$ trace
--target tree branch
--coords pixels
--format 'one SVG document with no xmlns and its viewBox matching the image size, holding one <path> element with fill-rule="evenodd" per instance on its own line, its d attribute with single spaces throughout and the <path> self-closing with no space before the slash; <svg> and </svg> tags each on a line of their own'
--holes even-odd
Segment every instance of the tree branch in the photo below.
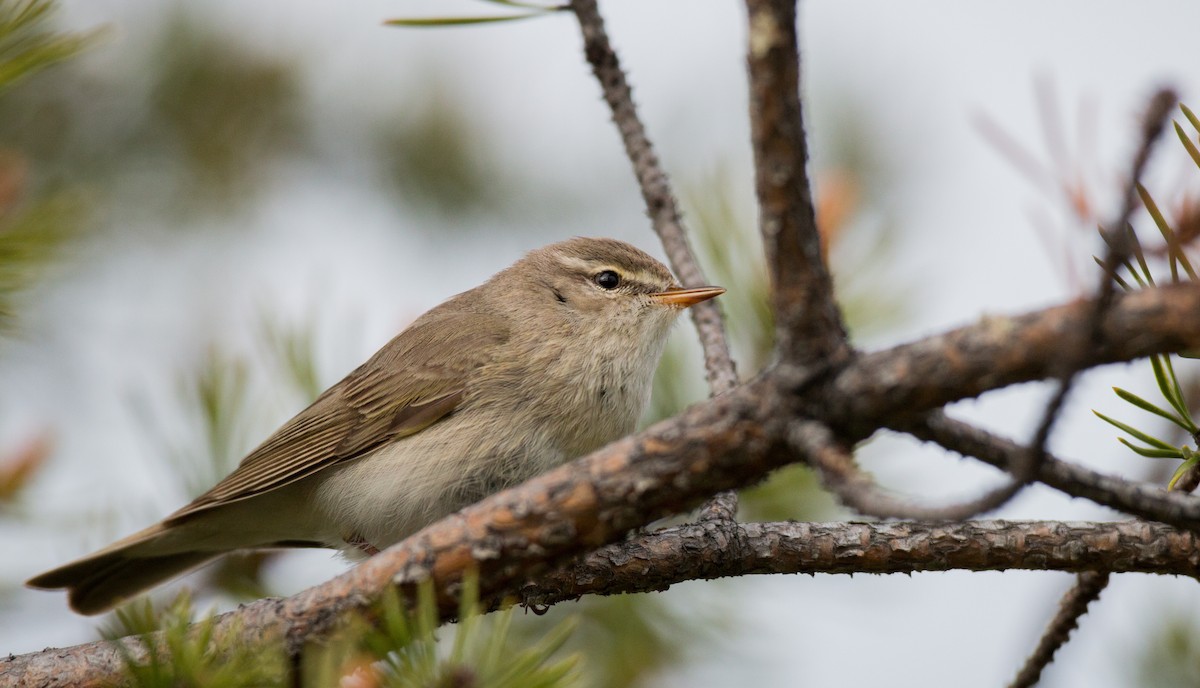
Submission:
<svg viewBox="0 0 1200 688">
<path fill-rule="evenodd" d="M 1158 521 L 1188 530 L 1200 530 L 1200 497 L 1175 491 L 1167 491 L 1160 487 L 1135 483 L 1069 463 L 1048 454 L 1038 471 L 1037 480 L 1069 495 L 1088 499 L 1105 506 L 1142 518 Z M 980 459 L 1006 471 L 1021 460 L 1027 450 L 1019 444 L 935 412 L 924 418 L 892 425 L 894 429 L 909 433 L 923 440 L 934 442 L 950 450 Z"/>
<path fill-rule="evenodd" d="M 772 303 L 776 320 L 777 347 L 785 363 L 806 368 L 821 362 L 844 359 L 850 351 L 840 311 L 833 298 L 833 288 L 822 248 L 806 167 L 808 156 L 800 97 L 800 60 L 796 27 L 796 0 L 746 0 L 749 20 L 748 66 L 750 91 L 750 116 L 761 233 L 763 237 L 772 284 Z"/>
<path fill-rule="evenodd" d="M 455 596 L 464 574 L 477 569 L 482 597 L 516 592 L 527 579 L 573 557 L 619 539 L 628 531 L 663 516 L 686 511 L 711 494 L 743 484 L 745 469 L 760 476 L 793 458 L 770 434 L 776 425 L 765 411 L 775 400 L 765 383 L 746 385 L 695 406 L 676 417 L 516 487 L 497 494 L 437 522 L 334 579 L 282 600 L 260 600 L 218 617 L 214 632 L 235 643 L 251 643 L 264 638 L 282 638 L 288 655 L 296 658 L 306 643 L 328 636 L 346 616 L 365 612 L 385 589 L 433 579 L 445 619 L 456 614 Z M 65 672 L 81 672 L 109 681 L 121 672 L 119 655 L 110 653 L 106 662 L 91 657 L 89 667 L 73 667 L 66 653 L 59 659 Z"/>
<path fill-rule="evenodd" d="M 1162 525 L 1136 521 L 1084 523 L 986 521 L 955 523 L 772 523 L 726 524 L 711 522 L 671 528 L 601 548 L 561 567 L 507 587 L 529 604 L 552 604 L 590 594 L 618 594 L 662 590 L 682 581 L 759 574 L 798 573 L 909 573 L 923 571 L 1024 569 L 1029 570 L 1138 572 L 1196 576 L 1200 560 L 1200 541 L 1196 535 Z M 118 679 L 123 665 L 115 642 L 99 642 L 0 659 L 0 686 L 86 687 Z M 330 627 L 331 617 L 294 615 L 296 598 L 261 600 L 220 618 L 221 633 L 239 632 L 243 642 L 261 642 L 284 632 L 292 637 Z M 135 656 L 144 651 L 139 641 L 128 639 L 121 641 Z M 253 620 L 272 615 L 281 622 L 267 627 Z M 362 591 L 350 595 L 366 607 Z M 492 590 L 491 601 L 504 597 Z"/>
<path fill-rule="evenodd" d="M 1022 486 L 1021 482 L 1013 480 L 966 502 L 942 506 L 930 506 L 893 495 L 880 489 L 873 479 L 856 465 L 850 451 L 836 439 L 828 428 L 813 421 L 798 421 L 789 428 L 788 440 L 801 456 L 805 456 L 821 477 L 823 486 L 835 494 L 844 505 L 860 514 L 880 518 L 899 518 L 942 521 L 960 521 L 997 508 L 1005 502 Z"/>
<path fill-rule="evenodd" d="M 1077 628 L 1078 620 L 1087 612 L 1089 605 L 1097 599 L 1109 581 L 1109 572 L 1090 571 L 1079 574 L 1074 585 L 1061 600 L 1057 612 L 1039 641 L 1033 653 L 1022 667 L 1009 688 L 1029 688 L 1039 683 L 1042 672 L 1052 661 L 1058 649 L 1068 641 L 1071 632 Z"/>
<path fill-rule="evenodd" d="M 1018 316 L 989 316 L 975 324 L 882 351 L 866 354 L 839 369 L 827 371 L 826 375 L 793 380 L 789 384 L 807 416 L 825 421 L 841 438 L 851 440 L 866 437 L 878 427 L 1004 386 L 1052 377 L 1066 354 L 1059 344 L 1086 325 L 1093 308 L 1093 301 L 1079 301 Z M 1088 367 L 1196 347 L 1200 340 L 1200 286 L 1180 283 L 1119 296 L 1102 319 L 1100 340 L 1088 352 Z"/>
<path fill-rule="evenodd" d="M 1011 468 L 1018 482 L 1023 484 L 1033 479 L 1045 457 L 1046 444 L 1079 372 L 1086 367 L 1090 350 L 1101 338 L 1100 329 L 1104 315 L 1111 306 L 1116 295 L 1116 276 L 1118 268 L 1129 260 L 1136 245 L 1131 229 L 1126 229 L 1138 204 L 1137 188 L 1147 165 L 1154 145 L 1160 138 L 1177 100 L 1175 93 L 1168 89 L 1160 89 L 1151 99 L 1143 120 L 1141 141 L 1131 163 L 1129 175 L 1123 188 L 1121 208 L 1116 221 L 1109 230 L 1101 229 L 1107 245 L 1096 296 L 1086 326 L 1065 342 L 1065 346 L 1073 355 L 1063 362 L 1056 375 L 1058 383 L 1054 394 L 1047 403 L 1024 460 Z"/>
<path fill-rule="evenodd" d="M 595 0 L 572 0 L 569 5 L 579 21 L 584 41 L 584 53 L 602 90 L 633 168 L 654 229 L 659 236 L 671 266 L 685 287 L 704 286 L 708 283 L 689 245 L 678 207 L 667 177 L 661 166 L 638 115 L 627 80 L 608 38 L 604 23 Z M 730 354 L 724 323 L 716 301 L 706 301 L 689 309 L 698 331 L 704 354 L 708 380 L 712 394 L 719 394 L 733 388 L 738 382 L 735 365 Z"/>
<path fill-rule="evenodd" d="M 788 522 L 735 524 L 736 533 L 716 524 L 693 524 L 669 528 L 596 550 L 577 561 L 525 583 L 520 598 L 529 605 L 552 604 L 591 594 L 608 595 L 659 591 L 684 581 L 761 574 L 829 574 L 862 573 L 887 574 L 958 570 L 982 571 L 1007 570 L 1133 572 L 1196 577 L 1200 571 L 1200 536 L 1163 525 L 1137 521 L 1094 523 L 1039 521 L 969 521 L 961 522 L 802 523 Z"/>
</svg>

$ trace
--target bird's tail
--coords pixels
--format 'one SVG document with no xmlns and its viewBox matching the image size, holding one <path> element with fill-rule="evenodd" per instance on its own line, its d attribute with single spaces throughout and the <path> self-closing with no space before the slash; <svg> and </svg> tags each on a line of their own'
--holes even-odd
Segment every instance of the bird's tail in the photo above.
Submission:
<svg viewBox="0 0 1200 688">
<path fill-rule="evenodd" d="M 43 589 L 67 589 L 70 607 L 81 614 L 90 615 L 98 614 L 158 584 L 175 577 L 219 555 L 216 551 L 188 551 L 169 553 L 155 553 L 152 545 L 168 531 L 160 524 L 146 529 L 97 552 L 39 575 L 26 582 L 26 586 Z"/>
</svg>

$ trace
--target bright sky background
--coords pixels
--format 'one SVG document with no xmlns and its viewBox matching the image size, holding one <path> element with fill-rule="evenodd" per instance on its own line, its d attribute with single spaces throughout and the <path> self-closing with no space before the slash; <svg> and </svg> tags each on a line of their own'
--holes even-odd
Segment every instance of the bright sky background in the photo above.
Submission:
<svg viewBox="0 0 1200 688">
<path fill-rule="evenodd" d="M 324 132 L 334 132 L 350 111 L 386 110 L 435 81 L 485 115 L 508 161 L 551 187 L 608 196 L 583 218 L 547 217 L 520 233 L 479 220 L 475 232 L 440 237 L 422 231 L 419 220 L 361 189 L 352 170 L 288 169 L 247 220 L 242 244 L 216 246 L 188 235 L 126 246 L 127 260 L 85 271 L 49 295 L 48 316 L 33 316 L 34 330 L 51 338 L 49 346 L 19 346 L 0 360 L 0 440 L 12 441 L 47 421 L 61 428 L 60 456 L 35 491 L 38 511 L 101 504 L 117 493 L 145 506 L 113 526 L 111 536 L 129 532 L 179 505 L 142 461 L 148 445 L 126 402 L 202 345 L 193 340 L 197 321 L 239 329 L 264 304 L 290 314 L 315 306 L 323 325 L 351 329 L 333 366 L 350 367 L 384 342 L 406 320 L 508 264 L 529 248 L 577 234 L 614 235 L 660 254 L 599 92 L 580 54 L 578 28 L 567 15 L 491 27 L 419 32 L 382 28 L 385 17 L 490 12 L 484 3 L 304 0 L 247 3 L 209 0 L 202 10 L 265 50 L 301 55 Z M 1055 207 L 984 140 L 975 122 L 984 115 L 1044 157 L 1035 84 L 1051 83 L 1073 136 L 1076 108 L 1088 107 L 1096 135 L 1085 152 L 1098 199 L 1109 209 L 1134 142 L 1138 113 L 1155 85 L 1174 84 L 1187 104 L 1200 105 L 1197 3 L 1156 1 L 965 2 L 961 0 L 857 1 L 811 0 L 802 4 L 803 66 L 811 126 L 828 125 L 833 103 L 852 103 L 900 173 L 897 248 L 889 277 L 918 295 L 909 319 L 873 347 L 971 322 L 986 313 L 1018 312 L 1068 299 L 1074 293 L 1033 228 L 1030 210 Z M 1063 574 L 960 574 L 880 577 L 757 577 L 721 584 L 739 623 L 736 635 L 665 682 L 671 686 L 736 685 L 998 685 L 1008 681 L 1026 655 L 1071 578 Z M 673 180 L 692 184 L 724 165 L 740 199 L 751 202 L 741 4 L 690 0 L 615 0 L 601 3 L 651 136 Z M 1046 686 L 1123 686 L 1156 614 L 1200 606 L 1195 581 L 1119 575 L 1046 676 Z M 1063 456 L 1095 467 L 1144 477 L 1147 465 L 1117 451 L 1112 432 L 1091 417 L 1089 408 L 1125 412 L 1107 389 L 1113 383 L 1148 391 L 1152 380 L 1144 369 L 1119 366 L 1083 380 L 1051 446 Z M 880 441 L 864 451 L 864 463 L 888 486 L 945 499 L 994 484 L 996 472 L 900 441 Z M 91 639 L 92 622 L 70 614 L 60 595 L 26 591 L 15 597 L 17 608 L 0 610 L 0 651 L 18 653 Z M 144 33 L 163 3 L 146 0 L 64 0 L 63 19 L 72 28 L 109 24 L 115 31 L 88 59 L 121 65 L 158 37 Z M 0 563 L 4 578 L 23 579 L 105 542 L 69 542 L 0 527 L 20 554 Z M 1038 416 L 1044 389 L 1032 387 L 990 395 L 960 412 L 1022 439 Z M 1036 487 L 998 514 L 1010 518 L 1110 518 L 1103 509 Z M 317 583 L 343 568 L 328 556 L 308 554 L 303 572 L 278 583 L 286 591 Z M 1178 143 L 1168 136 L 1151 180 L 1176 189 L 1181 169 Z M 1074 244 L 1084 264 L 1094 245 L 1082 239 Z M 1195 190 L 1200 174 L 1193 167 L 1186 181 Z"/>
</svg>

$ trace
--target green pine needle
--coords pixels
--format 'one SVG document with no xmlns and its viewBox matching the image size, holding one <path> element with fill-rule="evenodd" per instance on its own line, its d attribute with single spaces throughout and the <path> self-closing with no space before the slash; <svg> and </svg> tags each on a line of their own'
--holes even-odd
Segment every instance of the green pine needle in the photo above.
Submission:
<svg viewBox="0 0 1200 688">
<path fill-rule="evenodd" d="M 1117 387 L 1113 387 L 1113 391 L 1122 399 L 1132 404 L 1145 411 L 1152 413 L 1168 420 L 1190 433 L 1196 432 L 1197 428 L 1191 420 L 1185 416 L 1182 418 L 1176 414 L 1163 409 L 1128 391 Z"/>
<path fill-rule="evenodd" d="M 1181 103 L 1180 105 L 1180 109 L 1191 124 L 1197 131 L 1200 131 L 1200 119 L 1185 105 Z"/>
<path fill-rule="evenodd" d="M 1143 410 L 1170 421 L 1195 437 L 1200 435 L 1200 426 L 1192 419 L 1183 391 L 1168 354 L 1150 356 L 1152 368 L 1159 390 L 1173 411 L 1163 408 L 1125 390 L 1114 387 L 1114 392 L 1123 400 Z M 1193 475 L 1200 458 L 1189 446 L 1174 447 L 1131 426 L 1094 411 L 1099 418 L 1149 446 L 1138 446 L 1122 437 L 1117 439 L 1126 447 L 1143 457 L 1184 459 L 1169 482 L 1169 489 L 1173 489 L 1184 475 Z M 1166 243 L 1168 264 L 1172 281 L 1180 282 L 1180 266 L 1191 281 L 1198 281 L 1198 275 L 1180 242 L 1179 237 L 1145 187 L 1138 183 L 1136 190 L 1142 202 Z M 1154 286 L 1154 280 L 1135 232 L 1130 224 L 1126 229 L 1133 244 L 1137 265 L 1136 269 L 1128 259 L 1122 264 L 1140 287 Z M 1176 134 L 1195 165 L 1200 166 L 1200 149 L 1180 124 L 1174 122 Z M 1200 131 L 1200 119 L 1186 106 L 1180 103 L 1180 108 L 1187 120 L 1196 131 Z M 1114 273 L 1113 280 L 1127 291 L 1132 291 L 1130 283 Z M 1200 352 L 1183 352 L 1177 355 L 1187 358 L 1199 357 Z M 1101 227 L 1101 235 L 1105 242 L 1111 244 Z M 1103 263 L 1096 257 L 1095 261 L 1103 267 Z"/>
<path fill-rule="evenodd" d="M 316 350 L 316 326 L 311 322 L 299 325 L 291 325 L 264 310 L 261 316 L 262 341 L 286 378 L 308 403 L 315 400 L 326 387 L 318 370 Z"/>
<path fill-rule="evenodd" d="M 1134 291 L 1133 286 L 1128 283 L 1125 279 L 1115 272 L 1109 272 L 1110 278 L 1114 280 L 1123 289 L 1128 292 Z M 1103 260 L 1097 256 L 1093 256 L 1093 260 L 1102 270 L 1106 268 Z"/>
<path fill-rule="evenodd" d="M 34 285 L 56 258 L 60 256 L 79 232 L 84 217 L 84 206 L 77 199 L 60 194 L 50 198 L 29 203 L 26 207 L 5 215 L 0 206 L 0 333 L 11 330 L 15 322 L 20 294 Z"/>
<path fill-rule="evenodd" d="M 1152 355 L 1150 360 L 1157 384 L 1164 397 L 1181 416 L 1190 418 L 1190 414 L 1168 357 L 1161 355 Z"/>
<path fill-rule="evenodd" d="M 570 5 L 546 5 L 534 3 L 523 2 L 516 0 L 483 0 L 481 1 L 508 7 L 546 12 L 557 11 L 564 11 L 570 9 Z"/>
<path fill-rule="evenodd" d="M 1179 459 L 1183 458 L 1182 452 L 1176 449 L 1167 450 L 1163 449 L 1157 449 L 1137 446 L 1123 438 L 1117 438 L 1120 443 L 1141 456 L 1149 458 L 1158 458 Z"/>
<path fill-rule="evenodd" d="M 1191 419 L 1191 414 L 1187 406 L 1187 401 L 1172 364 L 1170 356 L 1166 355 L 1160 355 L 1166 372 L 1166 376 L 1170 384 L 1170 393 L 1168 394 L 1166 390 L 1162 390 L 1165 397 L 1173 400 L 1173 404 L 1179 409 L 1182 417 Z"/>
<path fill-rule="evenodd" d="M 1131 224 L 1127 224 L 1125 229 L 1138 264 L 1147 281 L 1153 286 L 1154 284 L 1154 279 L 1146 261 L 1145 255 L 1138 237 Z"/>
<path fill-rule="evenodd" d="M 57 256 L 81 224 L 81 203 L 62 194 L 19 202 L 10 198 L 0 205 L 0 334 L 12 330 L 18 294 L 36 282 L 47 265 Z M 97 34 L 69 34 L 51 31 L 49 23 L 58 6 L 51 0 L 0 0 L 0 96 L 17 83 L 50 65 L 72 57 L 89 44 Z M 0 166 L 0 173 L 8 173 Z"/>
<path fill-rule="evenodd" d="M 485 16 L 417 18 L 399 18 L 386 20 L 384 24 L 390 26 L 421 28 L 432 28 L 499 23 L 521 20 L 544 15 L 545 11 L 538 11 L 521 14 Z"/>
<path fill-rule="evenodd" d="M 98 32 L 74 34 L 54 32 L 47 28 L 52 16 L 57 9 L 57 4 L 49 0 L 6 0 L 0 3 L 0 94 L 23 79 L 49 66 L 72 57 L 87 47 L 99 36 Z"/>
<path fill-rule="evenodd" d="M 1148 445 L 1161 449 L 1175 451 L 1179 451 L 1175 447 L 1165 442 L 1147 434 L 1129 425 L 1119 421 L 1093 410 L 1094 414 L 1105 421 Z"/>
<path fill-rule="evenodd" d="M 571 9 L 569 5 L 546 5 L 518 0 L 481 0 L 484 2 L 509 8 L 529 11 L 516 14 L 504 15 L 454 17 L 414 18 L 398 18 L 385 21 L 385 25 L 421 28 L 429 28 L 498 23 L 521 20 Z"/>
<path fill-rule="evenodd" d="M 1193 281 L 1197 279 L 1197 275 L 1179 243 L 1176 232 L 1168 223 L 1159 208 L 1145 188 L 1140 183 L 1135 186 L 1144 205 L 1158 228 L 1166 243 L 1171 257 L 1172 279 L 1178 283 L 1178 275 L 1176 269 L 1176 264 L 1182 264 L 1190 277 Z"/>
<path fill-rule="evenodd" d="M 1197 166 L 1200 166 L 1200 150 L 1178 123 L 1174 123 L 1174 127 L 1178 137 L 1188 153 Z"/>
<path fill-rule="evenodd" d="M 1200 457 L 1192 456 L 1178 466 L 1168 483 L 1167 489 L 1170 490 L 1174 489 L 1179 480 L 1191 470 L 1200 462 Z"/>
<path fill-rule="evenodd" d="M 364 637 L 361 646 L 378 660 L 372 667 L 380 686 L 391 688 L 418 688 L 448 685 L 474 685 L 492 688 L 565 688 L 579 684 L 575 658 L 556 659 L 556 655 L 573 631 L 573 623 L 560 624 L 537 643 L 522 647 L 514 647 L 509 636 L 513 609 L 486 616 L 479 614 L 477 575 L 467 575 L 460 589 L 459 622 L 454 628 L 448 651 L 438 641 L 438 608 L 431 583 L 418 585 L 415 606 L 404 600 L 393 589 L 380 601 L 378 627 Z"/>
<path fill-rule="evenodd" d="M 195 622 L 189 596 L 184 592 L 164 609 L 156 610 L 148 599 L 143 599 L 130 604 L 117 612 L 118 621 L 106 634 L 121 654 L 128 677 L 128 685 L 138 688 L 176 688 L 180 687 L 241 688 L 284 685 L 287 675 L 281 643 L 268 641 L 260 646 L 227 640 L 239 636 L 233 628 L 217 634 L 214 616 Z M 136 657 L 127 643 L 116 639 L 140 630 L 141 644 L 145 651 L 145 658 Z"/>
<path fill-rule="evenodd" d="M 1153 277 L 1146 262 L 1143 250 L 1137 237 L 1131 225 L 1126 225 L 1125 230 L 1128 236 L 1140 269 L 1134 267 L 1133 263 L 1127 259 L 1121 263 L 1141 286 L 1154 286 Z M 1111 238 L 1102 225 L 1098 226 L 1097 230 L 1101 238 L 1110 249 L 1114 247 Z M 1103 269 L 1105 264 L 1097 259 Z"/>
</svg>

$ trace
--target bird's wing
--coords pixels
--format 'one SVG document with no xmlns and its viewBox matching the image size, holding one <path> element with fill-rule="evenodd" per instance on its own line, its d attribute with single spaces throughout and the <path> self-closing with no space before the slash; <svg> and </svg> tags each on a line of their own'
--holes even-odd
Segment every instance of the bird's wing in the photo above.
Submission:
<svg viewBox="0 0 1200 688">
<path fill-rule="evenodd" d="M 467 392 L 466 382 L 471 372 L 486 362 L 494 349 L 508 339 L 507 323 L 499 316 L 447 308 L 448 303 L 426 314 L 348 376 L 322 394 L 313 404 L 290 420 L 243 460 L 237 469 L 204 494 L 167 518 L 167 524 L 215 507 L 255 496 L 294 482 L 336 464 L 356 458 L 388 442 L 419 432 L 456 410 Z"/>
</svg>

